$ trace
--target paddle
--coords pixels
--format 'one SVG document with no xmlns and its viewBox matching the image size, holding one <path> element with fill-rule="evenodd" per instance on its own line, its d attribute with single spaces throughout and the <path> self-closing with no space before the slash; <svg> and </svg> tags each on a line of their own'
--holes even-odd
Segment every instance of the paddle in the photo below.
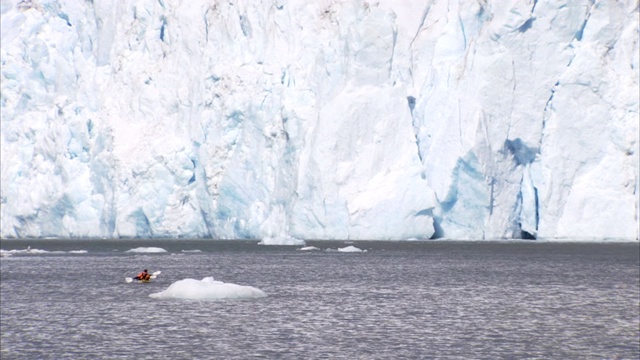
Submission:
<svg viewBox="0 0 640 360">
<path fill-rule="evenodd" d="M 159 275 L 161 274 L 161 271 L 157 271 L 152 273 L 150 279 L 154 279 Z M 129 277 L 126 277 L 125 280 L 127 283 L 131 283 L 134 279 Z"/>
</svg>

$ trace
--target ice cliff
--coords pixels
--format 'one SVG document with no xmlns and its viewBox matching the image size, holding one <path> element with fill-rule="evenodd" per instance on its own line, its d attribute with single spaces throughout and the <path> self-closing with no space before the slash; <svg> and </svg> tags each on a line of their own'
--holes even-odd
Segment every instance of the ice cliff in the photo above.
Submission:
<svg viewBox="0 0 640 360">
<path fill-rule="evenodd" d="M 1 0 L 1 237 L 171 237 L 337 239 L 479 239 L 512 238 L 563 239 L 639 239 L 639 12 L 637 0 L 498 1 L 484 0 L 203 1 L 155 0 L 123 1 L 99 0 Z"/>
</svg>

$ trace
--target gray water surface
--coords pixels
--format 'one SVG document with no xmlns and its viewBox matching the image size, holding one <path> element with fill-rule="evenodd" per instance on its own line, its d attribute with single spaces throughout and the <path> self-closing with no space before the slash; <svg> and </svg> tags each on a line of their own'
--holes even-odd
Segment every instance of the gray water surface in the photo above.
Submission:
<svg viewBox="0 0 640 360">
<path fill-rule="evenodd" d="M 312 359 L 342 358 L 355 359 L 468 359 L 525 358 L 566 359 L 640 359 L 640 259 L 639 243 L 446 242 L 307 242 L 322 250 L 306 252 L 295 246 L 263 246 L 254 241 L 190 241 L 184 240 L 124 241 L 13 241 L 1 240 L 1 250 L 40 249 L 48 253 L 16 253 L 1 258 L 0 306 L 1 359 L 245 359 L 249 358 Z M 256 287 L 268 293 L 266 298 L 232 301 L 155 300 L 148 295 L 163 290 L 176 281 L 188 278 L 202 279 L 208 275 L 225 282 Z M 143 268 L 163 273 L 150 284 L 127 284 L 123 278 L 134 276 Z M 126 251 L 140 246 L 165 248 L 168 253 L 134 254 Z M 329 252 L 349 244 L 367 251 L 362 253 Z M 71 254 L 69 250 L 87 250 L 85 254 Z"/>
</svg>

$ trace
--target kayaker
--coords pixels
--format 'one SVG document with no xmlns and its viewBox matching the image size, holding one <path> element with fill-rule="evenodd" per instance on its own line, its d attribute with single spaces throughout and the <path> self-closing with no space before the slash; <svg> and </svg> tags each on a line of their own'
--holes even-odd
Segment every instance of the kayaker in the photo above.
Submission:
<svg viewBox="0 0 640 360">
<path fill-rule="evenodd" d="M 146 281 L 150 280 L 151 276 L 148 272 L 147 268 L 146 270 L 145 268 L 142 272 L 137 275 L 134 279 L 139 280 Z"/>
</svg>

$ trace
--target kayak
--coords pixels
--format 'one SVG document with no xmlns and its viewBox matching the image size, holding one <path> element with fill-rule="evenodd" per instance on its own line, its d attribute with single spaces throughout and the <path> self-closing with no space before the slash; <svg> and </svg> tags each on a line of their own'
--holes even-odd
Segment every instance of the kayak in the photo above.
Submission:
<svg viewBox="0 0 640 360">
<path fill-rule="evenodd" d="M 127 283 L 131 283 L 134 282 L 135 279 L 137 283 L 147 283 L 151 282 L 151 280 L 156 278 L 161 272 L 162 271 L 157 271 L 153 273 L 152 272 L 150 279 L 146 280 L 140 280 L 128 277 L 124 278 Z"/>
</svg>

